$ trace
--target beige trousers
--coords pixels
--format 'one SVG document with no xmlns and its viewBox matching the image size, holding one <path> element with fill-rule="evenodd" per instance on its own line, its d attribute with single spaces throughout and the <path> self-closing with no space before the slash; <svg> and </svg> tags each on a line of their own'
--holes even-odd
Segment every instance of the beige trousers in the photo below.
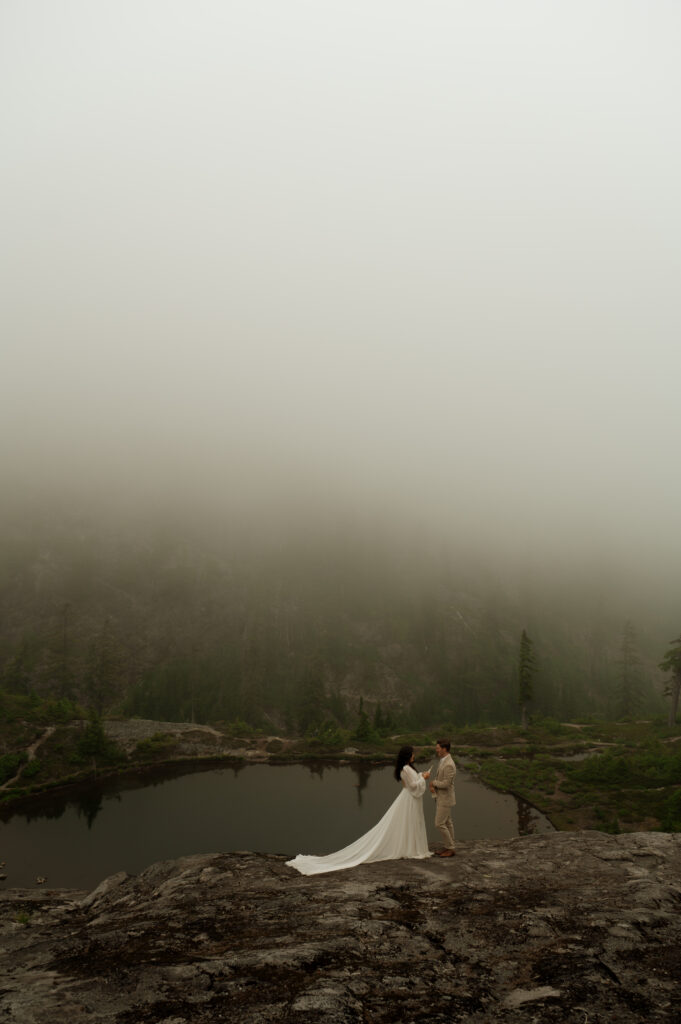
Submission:
<svg viewBox="0 0 681 1024">
<path fill-rule="evenodd" d="M 445 801 L 436 800 L 435 826 L 442 837 L 443 844 L 446 849 L 454 849 L 454 829 L 451 814 L 451 807 L 443 802 Z"/>
</svg>

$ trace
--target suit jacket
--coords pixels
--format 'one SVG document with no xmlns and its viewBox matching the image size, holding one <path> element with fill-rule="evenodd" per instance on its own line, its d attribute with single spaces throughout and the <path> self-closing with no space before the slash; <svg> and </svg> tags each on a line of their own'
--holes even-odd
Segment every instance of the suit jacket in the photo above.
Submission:
<svg viewBox="0 0 681 1024">
<path fill-rule="evenodd" d="M 456 767 L 450 753 L 447 753 L 439 762 L 437 774 L 433 782 L 435 790 L 435 797 L 437 801 L 449 806 L 455 805 L 456 801 L 455 796 L 454 782 L 456 773 Z"/>
</svg>

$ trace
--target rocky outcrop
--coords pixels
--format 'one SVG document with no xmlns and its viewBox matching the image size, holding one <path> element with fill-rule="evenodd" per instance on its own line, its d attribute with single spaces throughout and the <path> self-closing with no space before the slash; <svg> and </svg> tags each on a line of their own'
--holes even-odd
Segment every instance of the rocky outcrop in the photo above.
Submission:
<svg viewBox="0 0 681 1024">
<path fill-rule="evenodd" d="M 291 740 L 273 736 L 246 738 L 228 736 L 211 726 L 191 723 L 167 722 L 142 719 L 108 719 L 103 722 L 105 733 L 128 757 L 134 754 L 139 743 L 160 735 L 172 738 L 175 742 L 168 760 L 235 757 L 245 761 L 254 760 L 267 760 L 271 751 L 280 752 L 294 745 Z"/>
<path fill-rule="evenodd" d="M 614 836 L 588 831 L 459 844 L 457 858 L 384 862 L 306 879 L 287 867 L 283 856 L 242 853 L 205 855 L 155 864 L 138 876 L 113 875 L 92 892 L 10 890 L 0 894 L 0 1020 L 16 1024 L 94 1021 L 121 1024 L 213 1024 L 218 1021 L 278 1024 L 378 1024 L 420 1022 L 556 1021 L 581 1023 L 678 1021 L 681 991 L 681 836 L 651 832 Z"/>
</svg>

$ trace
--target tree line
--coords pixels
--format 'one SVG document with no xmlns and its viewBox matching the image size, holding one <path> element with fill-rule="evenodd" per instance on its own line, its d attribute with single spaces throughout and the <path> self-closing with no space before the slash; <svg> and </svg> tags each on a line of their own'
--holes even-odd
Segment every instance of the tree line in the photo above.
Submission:
<svg viewBox="0 0 681 1024">
<path fill-rule="evenodd" d="M 589 715 L 608 717 L 662 714 L 662 667 L 670 679 L 672 703 L 679 695 L 677 647 L 666 654 L 640 643 L 634 623 L 587 609 L 578 594 L 555 610 L 543 595 L 534 602 L 439 553 L 405 552 L 357 539 L 335 543 L 259 543 L 230 539 L 216 543 L 151 529 L 145 533 L 103 529 L 80 522 L 57 529 L 50 523 L 4 540 L 0 552 L 0 688 L 10 692 L 76 700 L 98 713 L 199 722 L 243 722 L 254 728 L 276 728 L 306 733 L 332 723 L 356 729 L 367 715 L 373 727 L 424 726 L 436 721 L 458 724 L 508 722 L 530 713 L 567 720 Z"/>
</svg>

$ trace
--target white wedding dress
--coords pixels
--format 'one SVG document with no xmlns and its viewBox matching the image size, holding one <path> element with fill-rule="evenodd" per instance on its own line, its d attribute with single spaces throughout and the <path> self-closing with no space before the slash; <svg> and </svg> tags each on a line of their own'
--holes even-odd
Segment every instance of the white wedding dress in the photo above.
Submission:
<svg viewBox="0 0 681 1024">
<path fill-rule="evenodd" d="M 428 847 L 422 800 L 426 786 L 425 779 L 408 764 L 401 770 L 402 790 L 381 819 L 372 829 L 347 847 L 325 856 L 304 855 L 300 854 L 285 863 L 305 875 L 310 875 L 350 868 L 363 863 L 391 859 L 408 858 L 423 859 L 432 855 Z"/>
</svg>

